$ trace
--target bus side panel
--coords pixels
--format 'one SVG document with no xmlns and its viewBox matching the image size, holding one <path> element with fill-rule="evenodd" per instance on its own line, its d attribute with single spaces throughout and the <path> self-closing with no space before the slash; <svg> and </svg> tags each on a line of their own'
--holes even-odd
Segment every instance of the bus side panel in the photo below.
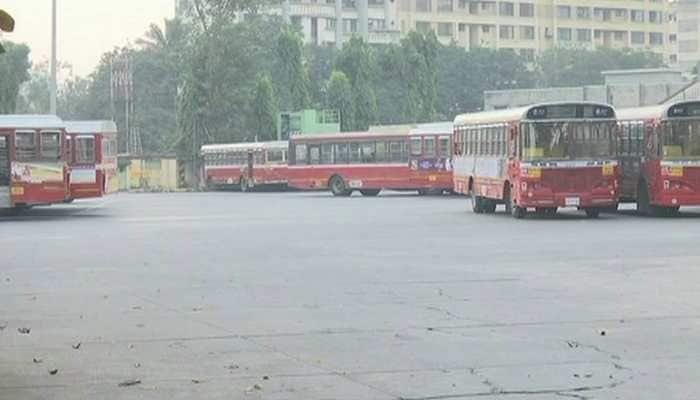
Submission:
<svg viewBox="0 0 700 400">
<path fill-rule="evenodd" d="M 287 165 L 254 165 L 254 174 L 253 174 L 255 185 L 267 185 L 286 184 L 288 179 L 287 174 Z"/>
<path fill-rule="evenodd" d="M 347 164 L 349 165 L 289 166 L 289 186 L 301 189 L 326 189 L 331 178 L 336 175 L 341 176 L 349 187 L 353 189 L 416 189 L 411 187 L 409 167 L 405 164 L 391 164 L 377 165 Z"/>
<path fill-rule="evenodd" d="M 244 171 L 242 166 L 205 166 L 206 181 L 216 185 L 239 185 L 241 176 L 243 175 Z"/>
<path fill-rule="evenodd" d="M 12 162 L 11 166 L 12 174 L 11 192 L 13 205 L 22 204 L 29 205 L 59 203 L 64 201 L 67 195 L 66 184 L 66 176 L 63 164 L 40 162 Z"/>
<path fill-rule="evenodd" d="M 470 182 L 472 181 L 474 174 L 474 166 L 475 158 L 466 156 L 455 156 L 453 163 L 453 184 L 455 192 L 460 194 L 467 195 L 470 193 Z"/>
<path fill-rule="evenodd" d="M 507 174 L 507 159 L 500 157 L 481 157 L 474 160 L 474 169 L 473 190 L 476 195 L 487 198 L 501 200 L 503 199 L 503 190 Z"/>
</svg>

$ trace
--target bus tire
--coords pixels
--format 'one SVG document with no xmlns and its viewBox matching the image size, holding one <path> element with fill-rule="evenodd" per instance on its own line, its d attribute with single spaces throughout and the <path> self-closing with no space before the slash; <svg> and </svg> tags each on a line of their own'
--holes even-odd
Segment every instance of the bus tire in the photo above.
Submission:
<svg viewBox="0 0 700 400">
<path fill-rule="evenodd" d="M 380 193 L 381 189 L 363 189 L 359 190 L 362 195 L 368 197 L 374 197 L 378 195 Z"/>
<path fill-rule="evenodd" d="M 428 193 L 429 192 L 425 189 L 418 189 L 417 191 L 419 196 L 426 196 Z"/>
<path fill-rule="evenodd" d="M 352 191 L 347 189 L 346 185 L 342 177 L 337 174 L 330 179 L 329 184 L 330 189 L 332 194 L 337 197 L 345 197 L 351 195 Z"/>
<path fill-rule="evenodd" d="M 601 210 L 598 208 L 587 208 L 583 211 L 585 211 L 587 217 L 593 219 L 598 218 Z"/>
<path fill-rule="evenodd" d="M 480 214 L 484 212 L 483 202 L 483 198 L 472 193 L 471 199 L 472 205 L 472 211 L 477 214 Z"/>
<path fill-rule="evenodd" d="M 248 184 L 248 179 L 245 177 L 240 177 L 239 182 L 240 187 L 240 191 L 243 193 L 248 192 L 250 188 Z"/>
</svg>

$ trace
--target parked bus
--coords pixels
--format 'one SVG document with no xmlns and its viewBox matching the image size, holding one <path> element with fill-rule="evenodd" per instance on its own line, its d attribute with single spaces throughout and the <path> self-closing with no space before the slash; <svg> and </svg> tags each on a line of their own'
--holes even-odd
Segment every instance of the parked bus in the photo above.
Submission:
<svg viewBox="0 0 700 400">
<path fill-rule="evenodd" d="M 523 218 L 531 208 L 541 214 L 554 214 L 559 207 L 574 207 L 585 211 L 589 217 L 596 218 L 603 209 L 617 206 L 619 198 L 619 168 L 615 153 L 616 122 L 614 109 L 606 104 L 561 102 L 535 105 L 519 108 L 460 115 L 455 119 L 454 154 L 454 183 L 456 192 L 471 196 L 473 210 L 477 213 L 494 213 L 498 204 L 505 204 L 506 211 L 516 218 Z"/>
<path fill-rule="evenodd" d="M 398 131 L 318 134 L 319 135 L 295 135 L 290 139 L 289 182 L 290 186 L 301 189 L 329 189 L 336 196 L 349 196 L 356 190 L 366 196 L 377 196 L 382 189 L 401 190 L 416 190 L 422 193 L 452 190 L 450 150 L 451 146 L 451 125 L 442 124 L 442 128 L 436 125 Z"/>
<path fill-rule="evenodd" d="M 67 169 L 64 152 L 65 128 L 63 121 L 56 116 L 44 115 L 2 115 L 0 119 L 0 208 L 20 208 L 64 202 L 68 198 Z"/>
<path fill-rule="evenodd" d="M 287 157 L 288 143 L 283 141 L 204 145 L 201 150 L 201 154 L 204 160 L 204 175 L 207 188 L 212 189 L 216 188 L 235 187 L 245 192 L 257 187 L 272 186 L 287 187 Z"/>
<path fill-rule="evenodd" d="M 66 159 L 69 166 L 69 181 L 70 200 L 77 199 L 98 197 L 118 191 L 119 185 L 117 153 L 117 127 L 113 121 L 66 121 Z"/>
<path fill-rule="evenodd" d="M 664 215 L 676 213 L 681 206 L 700 206 L 700 102 L 694 101 L 663 105 L 619 110 L 618 115 L 621 130 L 619 138 L 618 153 L 623 172 L 621 191 L 622 201 L 636 202 L 639 213 L 650 215 Z"/>
</svg>

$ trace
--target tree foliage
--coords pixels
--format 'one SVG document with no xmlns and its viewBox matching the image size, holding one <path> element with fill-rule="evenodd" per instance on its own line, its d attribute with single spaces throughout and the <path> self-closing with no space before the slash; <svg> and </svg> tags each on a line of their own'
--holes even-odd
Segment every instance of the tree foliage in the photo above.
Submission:
<svg viewBox="0 0 700 400">
<path fill-rule="evenodd" d="M 3 42 L 2 45 L 6 52 L 0 56 L 0 114 L 14 113 L 16 109 L 17 100 L 21 85 L 30 79 L 29 73 L 31 66 L 29 59 L 30 48 L 24 44 L 17 44 L 10 42 Z"/>
<path fill-rule="evenodd" d="M 345 44 L 336 59 L 335 68 L 345 74 L 349 80 L 352 88 L 354 116 L 353 124 L 349 128 L 360 131 L 368 129 L 373 122 L 377 111 L 376 97 L 372 83 L 373 59 L 373 55 L 370 46 L 362 39 L 358 37 L 353 37 Z"/>
<path fill-rule="evenodd" d="M 308 74 L 305 69 L 303 55 L 303 44 L 302 39 L 298 32 L 288 29 L 284 29 L 278 36 L 277 43 L 275 49 L 277 74 L 277 81 L 279 89 L 278 93 L 281 109 L 294 111 L 306 108 L 310 105 Z"/>
<path fill-rule="evenodd" d="M 341 119 L 341 131 L 352 131 L 355 125 L 353 89 L 347 76 L 342 71 L 333 71 L 327 85 L 327 107 L 339 111 Z"/>
<path fill-rule="evenodd" d="M 256 82 L 255 94 L 252 112 L 253 116 L 252 120 L 253 130 L 256 140 L 272 140 L 276 139 L 277 123 L 277 108 L 274 97 L 272 83 L 268 75 L 259 75 Z"/>
</svg>

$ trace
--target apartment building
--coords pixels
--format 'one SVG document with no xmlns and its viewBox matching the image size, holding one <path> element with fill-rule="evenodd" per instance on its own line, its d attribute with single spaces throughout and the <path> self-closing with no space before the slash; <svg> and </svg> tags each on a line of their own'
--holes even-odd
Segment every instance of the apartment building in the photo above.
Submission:
<svg viewBox="0 0 700 400">
<path fill-rule="evenodd" d="M 674 13 L 676 17 L 677 41 L 677 49 L 678 63 L 679 67 L 685 70 L 692 70 L 700 61 L 700 0 L 677 0 L 674 4 Z"/>
<path fill-rule="evenodd" d="M 588 48 L 603 46 L 621 48 L 647 49 L 662 54 L 667 63 L 676 63 L 673 4 L 665 0 L 551 0 L 493 1 L 447 0 L 395 0 L 399 2 L 398 19 L 402 33 L 414 29 L 420 31 L 434 30 L 442 43 L 454 42 L 466 48 L 480 47 L 511 48 L 528 57 L 533 57 L 539 51 L 555 46 L 582 46 Z"/>
</svg>

